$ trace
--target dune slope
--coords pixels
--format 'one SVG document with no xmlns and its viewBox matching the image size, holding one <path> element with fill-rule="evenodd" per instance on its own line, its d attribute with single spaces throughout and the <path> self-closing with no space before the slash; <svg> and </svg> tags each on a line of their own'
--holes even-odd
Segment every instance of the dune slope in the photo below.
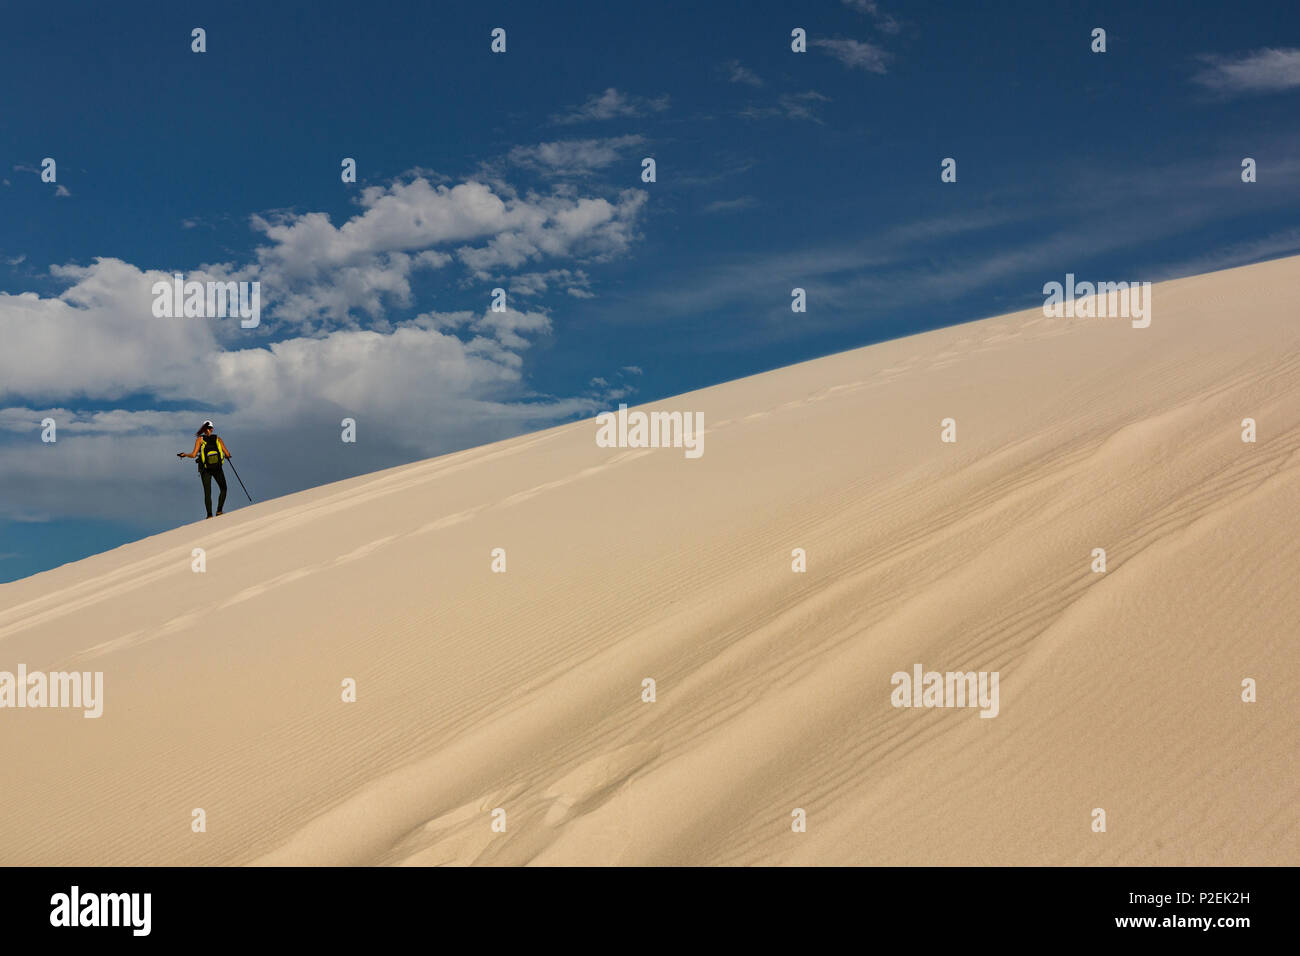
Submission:
<svg viewBox="0 0 1300 956">
<path fill-rule="evenodd" d="M 1039 310 L 984 320 L 820 359 L 656 403 L 654 409 L 704 412 L 705 450 L 598 448 L 594 422 L 582 422 L 249 506 L 0 588 L 0 669 L 103 671 L 104 716 L 66 710 L 0 709 L 0 864 L 921 864 L 1296 864 L 1297 684 L 1300 679 L 1300 258 L 1157 284 L 1151 327 L 1134 330 L 1126 319 L 1046 319 Z M 998 672 L 1000 712 L 891 706 L 891 674 L 925 670 Z M 940 441 L 942 419 L 955 419 L 957 442 Z M 1257 422 L 1258 441 L 1242 442 L 1242 419 Z M 1243 679 L 1257 681 L 1258 701 L 1242 702 Z M 206 572 L 192 572 L 193 548 L 205 549 Z M 357 681 L 356 703 L 340 699 L 346 678 Z M 794 548 L 806 551 L 807 572 L 792 571 Z M 792 831 L 794 809 L 806 810 L 807 832 Z M 1093 809 L 1106 810 L 1106 832 L 1093 832 Z M 207 832 L 192 832 L 194 809 L 205 811 Z M 505 810 L 506 832 L 492 831 L 493 809 Z M 506 573 L 492 571 L 495 548 L 505 549 Z"/>
</svg>

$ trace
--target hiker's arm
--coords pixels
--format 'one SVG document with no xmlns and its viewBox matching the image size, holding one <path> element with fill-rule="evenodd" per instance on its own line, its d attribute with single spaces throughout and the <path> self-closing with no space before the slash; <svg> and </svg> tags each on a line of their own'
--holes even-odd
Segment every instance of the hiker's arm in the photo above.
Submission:
<svg viewBox="0 0 1300 956">
<path fill-rule="evenodd" d="M 179 458 L 180 457 L 196 458 L 202 443 L 202 438 L 197 436 L 193 449 L 191 453 L 178 453 Z"/>
<path fill-rule="evenodd" d="M 228 458 L 232 458 L 228 448 L 224 440 L 219 438 L 218 440 L 220 443 L 223 453 L 224 457 Z"/>
</svg>

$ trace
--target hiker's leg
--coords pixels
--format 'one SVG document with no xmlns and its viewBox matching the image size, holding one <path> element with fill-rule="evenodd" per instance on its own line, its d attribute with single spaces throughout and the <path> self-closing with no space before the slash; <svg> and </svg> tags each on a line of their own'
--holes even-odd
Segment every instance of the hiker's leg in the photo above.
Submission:
<svg viewBox="0 0 1300 956">
<path fill-rule="evenodd" d="M 200 476 L 203 484 L 205 505 L 207 516 L 212 517 L 211 482 L 212 478 L 209 472 L 205 470 L 200 470 Z"/>
<path fill-rule="evenodd" d="M 227 493 L 227 484 L 222 467 L 218 466 L 215 470 L 215 477 L 219 487 L 219 496 L 217 508 L 219 514 L 223 512 Z"/>
</svg>

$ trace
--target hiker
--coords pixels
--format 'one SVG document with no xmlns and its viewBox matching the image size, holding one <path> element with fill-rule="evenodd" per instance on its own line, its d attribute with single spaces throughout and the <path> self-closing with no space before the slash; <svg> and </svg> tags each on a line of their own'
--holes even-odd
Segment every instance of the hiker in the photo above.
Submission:
<svg viewBox="0 0 1300 956">
<path fill-rule="evenodd" d="M 231 457 L 221 438 L 214 433 L 214 425 L 210 420 L 204 422 L 197 432 L 194 447 L 191 453 L 178 453 L 177 457 L 188 457 L 197 459 L 199 474 L 203 484 L 205 503 L 208 518 L 213 518 L 211 491 L 211 482 L 215 479 L 219 489 L 219 495 L 216 516 L 222 515 L 227 493 L 227 484 L 221 463 Z"/>
</svg>

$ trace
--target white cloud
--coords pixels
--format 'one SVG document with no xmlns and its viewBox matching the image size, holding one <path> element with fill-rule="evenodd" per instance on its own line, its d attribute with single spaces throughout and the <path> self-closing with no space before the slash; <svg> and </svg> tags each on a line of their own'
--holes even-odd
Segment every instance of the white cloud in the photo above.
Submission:
<svg viewBox="0 0 1300 956">
<path fill-rule="evenodd" d="M 849 69 L 857 69 L 880 74 L 886 73 L 886 63 L 889 56 L 883 49 L 869 42 L 840 38 L 832 39 L 813 39 L 811 44 L 825 49 Z"/>
<path fill-rule="evenodd" d="M 715 164 L 709 171 L 695 174 L 683 173 L 674 176 L 674 182 L 679 185 L 694 186 L 713 186 L 735 176 L 742 175 L 757 166 L 757 161 L 751 158 L 742 158 Z"/>
<path fill-rule="evenodd" d="M 815 91 L 808 91 L 801 93 L 787 93 L 780 96 L 776 104 L 760 107 L 752 106 L 740 111 L 739 115 L 745 118 L 755 119 L 776 117 L 777 118 L 808 120 L 820 124 L 821 120 L 814 111 L 815 104 L 830 101 L 829 97 Z"/>
<path fill-rule="evenodd" d="M 508 282 L 509 294 L 529 297 L 547 293 L 553 284 L 564 288 L 567 294 L 581 298 L 593 297 L 589 290 L 591 279 L 584 270 L 556 269 L 543 272 L 520 273 L 499 281 Z"/>
<path fill-rule="evenodd" d="M 898 34 L 901 30 L 901 26 L 895 18 L 881 10 L 876 0 L 842 0 L 842 4 L 872 17 L 876 28 L 882 32 L 891 35 Z"/>
<path fill-rule="evenodd" d="M 55 193 L 56 197 L 70 197 L 72 194 L 63 184 L 57 184 Z"/>
<path fill-rule="evenodd" d="M 55 418 L 59 435 L 80 434 L 119 434 L 157 428 L 171 428 L 194 419 L 193 413 L 166 412 L 149 410 L 143 411 L 131 411 L 119 409 L 104 411 L 85 411 L 59 406 L 39 410 L 17 407 L 0 408 L 0 431 L 22 434 L 35 434 L 41 431 L 41 420 L 46 417 Z"/>
<path fill-rule="evenodd" d="M 633 366 L 623 366 L 616 374 L 609 376 L 597 376 L 590 379 L 588 383 L 588 396 L 597 400 L 606 409 L 610 404 L 627 398 L 637 393 L 638 389 L 627 381 L 614 381 L 614 379 L 625 380 L 630 373 L 641 374 L 641 370 Z"/>
<path fill-rule="evenodd" d="M 550 317 L 543 311 L 425 313 L 384 331 L 337 330 L 322 337 L 285 339 L 263 346 L 234 319 L 156 318 L 152 315 L 152 283 L 171 278 L 161 271 L 143 271 L 121 260 L 100 258 L 89 266 L 54 266 L 51 274 L 72 283 L 59 297 L 0 293 L 0 336 L 6 347 L 0 351 L 0 396 L 108 401 L 145 393 L 165 402 L 182 401 L 197 393 L 214 403 L 284 406 L 294 394 L 334 395 L 345 381 L 383 392 L 395 387 L 391 368 L 412 362 L 416 354 L 423 369 L 436 372 L 438 382 L 467 387 L 474 382 L 517 384 L 520 353 L 529 347 L 529 337 L 550 333 Z M 562 278 L 575 283 L 586 281 L 585 273 L 567 271 Z M 351 372 L 325 366 L 338 360 L 358 366 Z M 463 340 L 445 330 L 463 327 L 472 338 Z M 314 365 L 322 378 L 317 385 L 308 370 Z"/>
<path fill-rule="evenodd" d="M 666 94 L 656 98 L 646 98 L 631 96 L 611 87 L 600 94 L 594 94 L 584 103 L 553 116 L 552 122 L 559 124 L 599 121 L 623 117 L 635 117 L 666 110 L 669 105 L 669 98 Z"/>
<path fill-rule="evenodd" d="M 260 216 L 251 217 L 255 228 L 265 233 L 273 244 L 258 251 L 263 265 L 276 262 L 291 275 L 307 276 L 390 252 L 421 249 L 442 243 L 472 240 L 508 229 L 527 214 L 524 210 L 512 208 L 486 184 L 470 181 L 451 188 L 433 185 L 426 179 L 416 179 L 410 182 L 364 188 L 359 201 L 365 212 L 334 228 L 325 212 L 281 216 L 272 222 Z"/>
<path fill-rule="evenodd" d="M 1212 91 L 1226 95 L 1277 92 L 1300 87 L 1300 49 L 1267 48 L 1233 58 L 1214 55 L 1203 55 L 1200 59 L 1208 66 L 1192 78 L 1194 82 Z"/>
<path fill-rule="evenodd" d="M 171 277 L 161 271 L 145 272 L 117 259 L 97 259 L 92 266 L 54 266 L 50 273 L 73 284 L 58 297 L 41 297 L 33 293 L 0 294 L 0 363 L 0 394 L 46 397 L 116 399 L 145 388 L 168 400 L 188 396 L 194 376 L 202 374 L 201 356 L 209 355 L 217 348 L 213 325 L 199 320 L 162 321 L 152 318 L 151 284 Z"/>
<path fill-rule="evenodd" d="M 540 143 L 534 146 L 522 146 L 513 148 L 508 156 L 511 162 L 551 176 L 582 176 L 610 165 L 624 156 L 629 148 L 645 143 L 645 138 L 637 134 L 601 139 L 587 139 Z"/>
<path fill-rule="evenodd" d="M 1300 229 L 1291 228 L 1272 233 L 1263 237 L 1226 245 L 1206 254 L 1167 264 L 1157 269 L 1153 276 L 1155 281 L 1192 275 L 1232 268 L 1286 255 L 1300 254 Z"/>
<path fill-rule="evenodd" d="M 702 212 L 707 213 L 727 213 L 739 211 L 756 206 L 758 202 L 751 196 L 744 196 L 733 199 L 713 201 L 702 208 Z"/>
<path fill-rule="evenodd" d="M 758 87 L 764 86 L 763 81 L 755 72 L 744 66 L 737 60 L 733 60 L 726 64 L 729 80 L 734 83 L 738 83 Z"/>
<path fill-rule="evenodd" d="M 201 419 L 212 416 L 252 456 L 265 492 L 283 493 L 330 480 L 505 437 L 598 411 L 599 396 L 555 397 L 537 394 L 526 382 L 525 355 L 535 342 L 551 334 L 552 315 L 542 307 L 493 312 L 484 311 L 427 311 L 405 320 L 392 318 L 391 304 L 415 304 L 410 278 L 419 270 L 449 269 L 458 262 L 478 278 L 494 277 L 522 296 L 562 290 L 575 297 L 589 297 L 590 275 L 576 263 L 605 260 L 629 248 L 647 193 L 629 189 L 611 199 L 580 196 L 573 188 L 520 195 L 505 184 L 434 185 L 419 178 L 362 191 L 359 212 L 336 227 L 324 213 L 294 213 L 252 218 L 265 240 L 248 264 L 210 264 L 184 273 L 187 280 L 239 279 L 263 282 L 263 326 L 245 331 L 235 319 L 158 319 L 152 315 L 152 285 L 173 275 L 108 257 L 50 268 L 50 275 L 67 287 L 57 296 L 0 293 L 0 404 L 0 471 L 6 475 L 0 518 L 27 519 L 53 514 L 130 519 L 142 501 L 179 516 L 193 512 L 193 489 L 169 468 Z M 324 468 L 305 468 L 298 448 L 304 428 L 328 439 L 345 415 L 361 422 L 365 440 L 346 456 L 323 456 Z M 59 443 L 30 454 L 30 433 L 48 413 L 59 423 Z M 87 495 L 88 483 L 102 481 L 105 460 L 133 494 Z M 522 263 L 550 258 L 566 260 L 561 267 L 510 275 Z M 355 328 L 354 309 L 374 314 L 370 329 Z M 345 321 L 343 328 L 312 328 L 320 320 Z M 115 401 L 129 407 L 102 410 Z"/>
<path fill-rule="evenodd" d="M 554 197 L 537 198 L 521 208 L 523 213 L 512 228 L 501 231 L 482 246 L 462 246 L 456 250 L 457 257 L 480 278 L 487 276 L 491 270 L 503 267 L 514 269 L 528 262 L 555 256 L 579 256 L 601 262 L 626 251 L 636 235 L 636 220 L 648 197 L 647 192 L 629 189 L 622 191 L 614 203 L 602 198 L 571 199 Z"/>
<path fill-rule="evenodd" d="M 264 304 L 271 303 L 276 320 L 308 326 L 323 321 L 352 323 L 351 313 L 359 311 L 382 322 L 390 305 L 411 305 L 411 275 L 418 270 L 442 268 L 457 259 L 481 279 L 498 268 L 515 269 L 533 260 L 576 256 L 602 260 L 623 253 L 636 235 L 635 224 L 647 195 L 639 190 L 624 190 L 615 201 L 554 192 L 520 197 L 474 180 L 448 188 L 417 177 L 414 181 L 366 188 L 359 199 L 364 211 L 336 228 L 325 213 L 287 214 L 271 219 L 253 216 L 253 225 L 271 241 L 257 250 L 257 264 L 239 269 L 228 266 L 206 268 L 229 272 L 233 278 L 263 281 Z"/>
<path fill-rule="evenodd" d="M 523 353 L 552 327 L 549 315 L 539 311 L 427 313 L 385 332 L 347 329 L 312 338 L 290 338 L 262 347 L 222 348 L 210 333 L 211 319 L 157 319 L 135 307 L 133 296 L 109 302 L 105 290 L 121 287 L 121 274 L 134 268 L 116 260 L 101 260 L 84 271 L 74 293 L 53 300 L 32 295 L 0 296 L 0 337 L 15 346 L 0 351 L 0 395 L 30 395 L 22 405 L 0 409 L 0 469 L 6 477 L 0 518 L 51 514 L 131 519 L 143 501 L 193 516 L 195 488 L 174 467 L 173 452 L 187 450 L 197 423 L 208 416 L 219 422 L 236 455 L 252 463 L 260 487 L 281 493 L 328 480 L 494 440 L 598 410 L 594 397 L 558 398 L 536 395 L 524 382 Z M 305 464 L 304 431 L 331 432 L 345 416 L 361 423 L 362 440 L 350 457 L 328 456 L 337 438 Z M 144 393 L 182 410 L 83 410 L 77 405 Z M 103 483 L 107 461 L 113 462 L 112 479 L 132 489 L 130 494 L 87 494 L 89 483 Z M 59 442 L 46 446 L 37 440 L 40 420 L 48 415 L 58 422 Z M 40 396 L 57 397 L 47 408 L 32 404 Z"/>
</svg>

